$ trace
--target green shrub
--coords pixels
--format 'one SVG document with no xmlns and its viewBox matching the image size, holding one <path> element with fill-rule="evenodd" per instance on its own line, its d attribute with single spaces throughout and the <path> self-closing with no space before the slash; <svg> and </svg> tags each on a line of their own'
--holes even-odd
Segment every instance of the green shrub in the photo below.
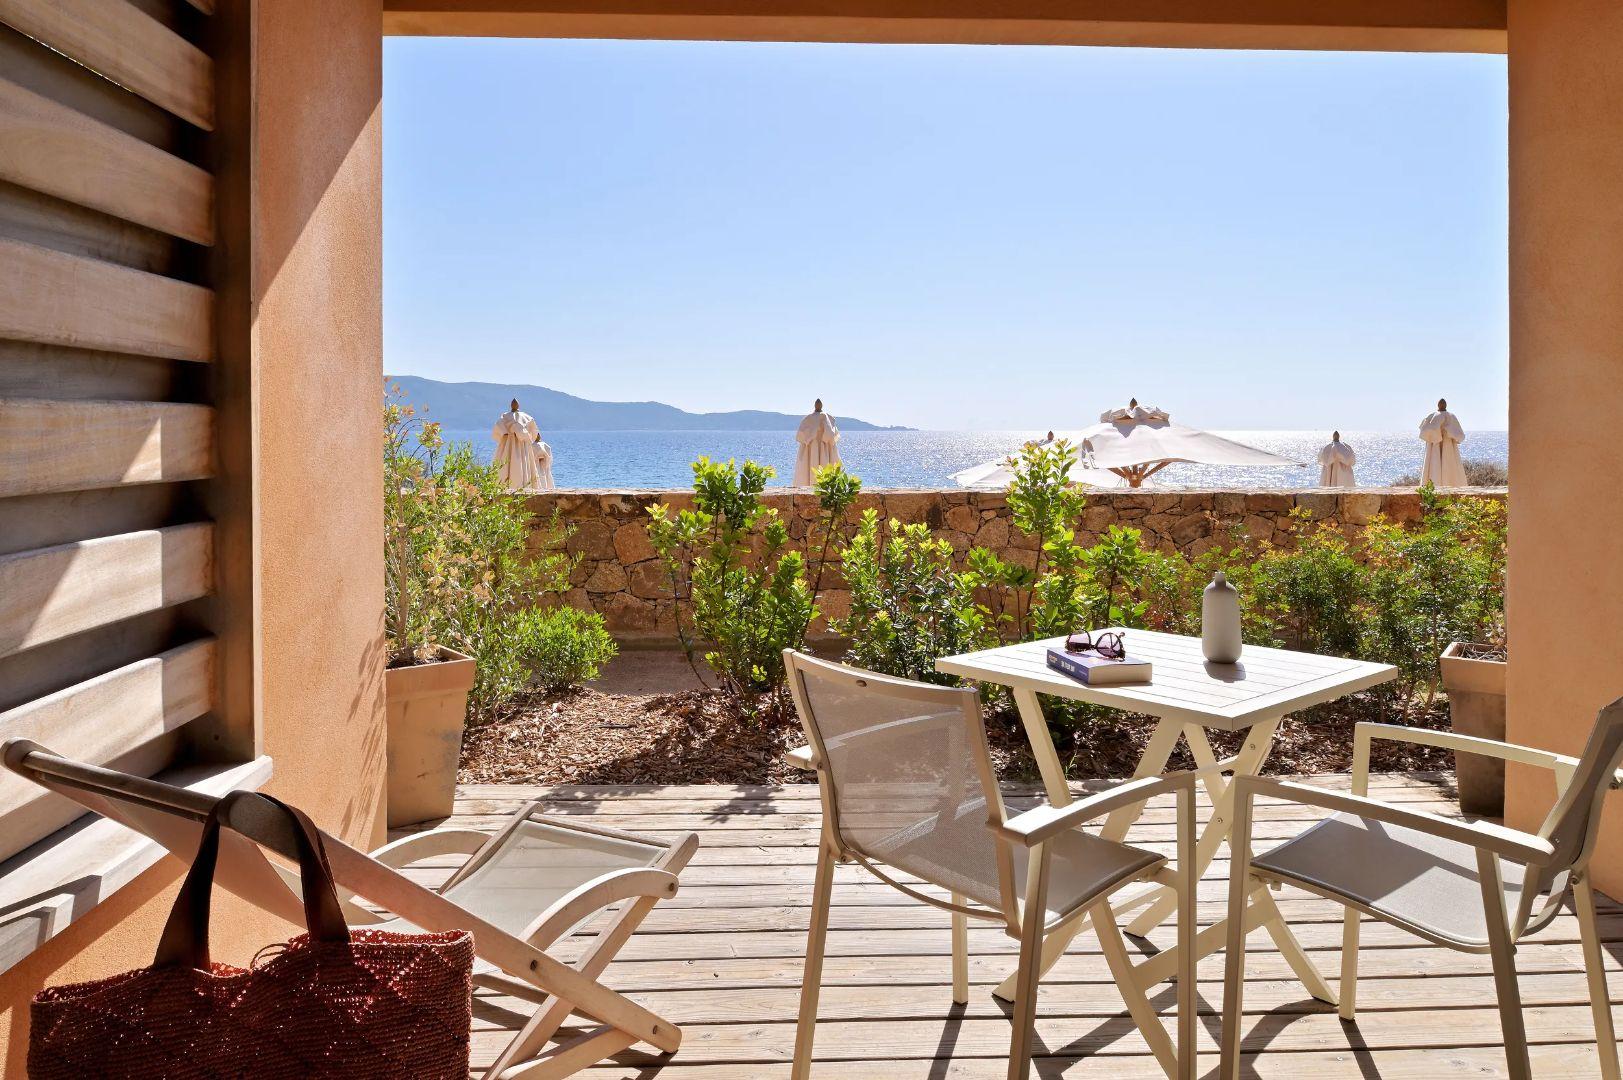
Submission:
<svg viewBox="0 0 1623 1080">
<path fill-rule="evenodd" d="M 953 548 L 946 540 L 933 538 L 928 524 L 902 524 L 893 519 L 882 527 L 877 511 L 866 509 L 855 534 L 840 551 L 842 571 L 852 597 L 849 617 L 831 622 L 831 629 L 851 640 L 846 662 L 885 674 L 947 685 L 957 685 L 958 679 L 937 673 L 934 666 L 937 659 L 989 646 L 994 641 L 987 613 L 975 600 L 975 575 L 952 569 Z"/>
<path fill-rule="evenodd" d="M 792 543 L 789 530 L 775 509 L 762 506 L 759 498 L 774 470 L 751 461 L 718 463 L 702 457 L 694 463 L 694 509 L 673 513 L 666 503 L 650 508 L 649 540 L 667 569 L 675 603 L 679 641 L 691 665 L 699 648 L 708 646 L 702 657 L 726 691 L 735 696 L 774 694 L 784 686 L 783 649 L 801 649 L 816 611 L 816 590 L 830 546 L 861 483 L 835 465 L 818 470 L 815 486 L 822 516 L 805 540 L 808 548 L 821 536 L 822 557 L 813 584 L 807 585 L 807 553 Z"/>
<path fill-rule="evenodd" d="M 1286 646 L 1305 651 L 1342 656 L 1357 656 L 1360 646 L 1363 614 L 1360 608 L 1367 584 L 1367 570 L 1359 564 L 1351 544 L 1337 528 L 1326 523 L 1313 524 L 1310 516 L 1301 511 L 1291 512 L 1296 538 L 1295 547 L 1266 549 L 1255 564 L 1252 582 L 1255 602 L 1274 615 L 1277 635 Z"/>
<path fill-rule="evenodd" d="M 561 690 L 597 678 L 601 667 L 617 656 L 618 646 L 605 628 L 602 615 L 569 607 L 550 609 L 529 608 L 519 612 L 513 623 L 512 634 L 521 666 L 530 673 L 535 685 L 547 691 Z"/>
<path fill-rule="evenodd" d="M 1414 530 L 1380 519 L 1365 528 L 1363 539 L 1369 561 L 1363 576 L 1366 602 L 1361 637 L 1361 656 L 1396 666 L 1410 694 L 1424 687 L 1428 702 L 1435 693 L 1439 676 L 1438 657 L 1451 641 L 1481 642 L 1488 639 L 1503 618 L 1506 547 L 1506 508 L 1497 500 L 1461 499 L 1443 503 L 1430 487 L 1422 490 L 1422 520 Z"/>
<path fill-rule="evenodd" d="M 516 642 L 515 626 L 529 608 L 566 589 L 573 560 L 559 550 L 568 533 L 555 519 L 540 530 L 539 555 L 529 552 L 534 523 L 523 496 L 507 492 L 494 467 L 480 464 L 467 444 L 446 447 L 438 425 L 427 421 L 395 394 L 386 400 L 384 414 L 386 631 L 389 666 L 431 661 L 441 645 L 467 654 L 476 660 L 476 681 L 469 697 L 470 719 L 485 720 L 531 682 Z"/>
</svg>

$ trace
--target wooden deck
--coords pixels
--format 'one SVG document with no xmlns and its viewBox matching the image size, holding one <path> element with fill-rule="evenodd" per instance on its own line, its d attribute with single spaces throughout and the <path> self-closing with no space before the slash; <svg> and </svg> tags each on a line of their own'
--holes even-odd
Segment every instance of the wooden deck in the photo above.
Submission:
<svg viewBox="0 0 1623 1080">
<path fill-rule="evenodd" d="M 659 905 L 604 978 L 686 1029 L 682 1049 L 667 1062 L 636 1048 L 589 1075 L 657 1080 L 774 1080 L 788 1075 L 820 815 L 816 788 L 480 786 L 464 788 L 452 824 L 489 830 L 522 801 L 542 797 L 553 812 L 653 834 L 698 831 L 703 841 L 676 898 Z M 995 928 L 970 924 L 972 999 L 966 1008 L 951 1005 L 948 917 L 873 880 L 857 867 L 841 867 L 837 881 L 816 1050 L 815 1077 L 956 1080 L 1003 1077 L 1010 1028 L 990 989 L 1013 968 L 1017 944 Z M 1260 931 L 1249 940 L 1244 1045 L 1251 1077 L 1482 1078 L 1506 1075 L 1488 959 L 1435 948 L 1371 920 L 1363 930 L 1359 1023 L 1345 1026 L 1331 1008 L 1309 999 Z M 1084 934 L 1042 987 L 1036 1076 L 1150 1078 L 1162 1076 L 1125 1014 L 1091 934 Z M 1565 914 L 1519 949 L 1521 984 L 1536 1078 L 1598 1076 L 1575 918 Z M 1339 907 L 1287 888 L 1279 902 L 1308 950 L 1332 978 L 1339 958 Z M 1452 808 L 1447 776 L 1384 776 L 1371 779 L 1371 794 L 1448 813 Z M 522 1016 L 498 996 L 481 993 L 475 1005 L 474 1064 L 487 1064 Z M 1219 952 L 1199 966 L 1203 1075 L 1213 1075 L 1223 958 Z M 1623 1001 L 1623 909 L 1605 900 L 1601 919 L 1613 1002 Z M 1259 805 L 1256 833 L 1261 847 L 1307 827 L 1306 813 L 1278 804 Z M 1172 850 L 1171 804 L 1156 803 L 1129 839 Z M 1220 857 L 1201 889 L 1200 922 L 1208 923 L 1222 914 L 1227 862 Z M 1174 991 L 1168 983 L 1155 1001 L 1170 1010 Z M 1343 777 L 1317 777 L 1314 783 L 1346 789 Z M 1168 943 L 1165 927 L 1152 939 Z"/>
</svg>

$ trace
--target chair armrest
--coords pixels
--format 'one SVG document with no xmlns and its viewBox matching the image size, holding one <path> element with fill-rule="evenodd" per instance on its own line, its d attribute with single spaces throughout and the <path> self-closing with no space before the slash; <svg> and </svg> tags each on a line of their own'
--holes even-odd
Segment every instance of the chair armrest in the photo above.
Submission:
<svg viewBox="0 0 1623 1080">
<path fill-rule="evenodd" d="M 1198 778 L 1233 768 L 1220 763 L 1198 769 L 1132 780 L 1063 807 L 1055 807 L 1046 803 L 1008 819 L 993 828 L 998 834 L 1016 843 L 1030 847 L 1122 807 L 1138 803 L 1152 797 L 1186 788 L 1191 789 Z"/>
<path fill-rule="evenodd" d="M 1362 752 L 1367 763 L 1367 745 L 1374 739 L 1445 748 L 1513 762 L 1569 772 L 1578 765 L 1578 759 L 1531 747 L 1459 733 L 1361 721 L 1355 728 L 1355 755 Z"/>
<path fill-rule="evenodd" d="M 679 884 L 677 876 L 667 871 L 633 867 L 613 871 L 581 885 L 562 896 L 532 921 L 522 936 L 531 946 L 544 951 L 593 914 L 610 905 L 635 897 L 670 897 L 676 894 Z"/>
<path fill-rule="evenodd" d="M 369 853 L 371 858 L 388 866 L 398 869 L 423 859 L 449 854 L 472 855 L 492 839 L 490 835 L 479 831 L 463 829 L 437 829 L 424 832 L 408 834 Z"/>
<path fill-rule="evenodd" d="M 813 747 L 809 744 L 787 752 L 785 756 L 787 761 L 791 766 L 808 771 L 815 771 L 818 767 Z"/>
<path fill-rule="evenodd" d="M 1456 820 L 1421 811 L 1409 809 L 1361 796 L 1331 791 L 1302 784 L 1257 776 L 1237 777 L 1236 798 L 1248 801 L 1258 795 L 1343 813 L 1374 821 L 1409 828 L 1496 854 L 1529 865 L 1543 865 L 1552 859 L 1555 849 L 1548 841 L 1535 835 L 1485 822 Z"/>
<path fill-rule="evenodd" d="M 1370 741 L 1377 739 L 1440 747 L 1516 763 L 1550 769 L 1556 774 L 1558 789 L 1564 789 L 1580 763 L 1577 758 L 1523 745 L 1449 732 L 1367 722 L 1362 722 L 1355 727 L 1354 777 L 1367 777 Z M 1611 790 L 1623 789 L 1623 769 L 1614 771 L 1609 786 Z"/>
</svg>

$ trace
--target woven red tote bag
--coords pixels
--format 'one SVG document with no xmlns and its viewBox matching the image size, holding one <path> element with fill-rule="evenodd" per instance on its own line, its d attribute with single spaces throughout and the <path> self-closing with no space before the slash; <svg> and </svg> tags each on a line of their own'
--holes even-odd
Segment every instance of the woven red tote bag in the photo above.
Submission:
<svg viewBox="0 0 1623 1080">
<path fill-rule="evenodd" d="M 222 798 L 205 823 L 199 850 L 172 909 L 152 966 L 97 981 L 44 989 L 32 1002 L 28 1067 L 31 1080 L 135 1080 L 197 1080 L 310 1078 L 464 1080 L 468 1075 L 473 939 L 468 932 L 405 934 L 347 928 L 318 831 L 303 813 L 267 796 L 238 791 Z M 306 930 L 248 969 L 209 962 L 207 943 L 210 899 L 221 830 L 233 803 L 258 798 L 287 816 L 298 844 Z"/>
</svg>

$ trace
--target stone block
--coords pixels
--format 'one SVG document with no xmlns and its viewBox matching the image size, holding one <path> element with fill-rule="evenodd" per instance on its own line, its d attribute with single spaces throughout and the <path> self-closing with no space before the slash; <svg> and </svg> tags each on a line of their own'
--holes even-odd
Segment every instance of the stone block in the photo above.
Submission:
<svg viewBox="0 0 1623 1080">
<path fill-rule="evenodd" d="M 602 611 L 607 629 L 611 632 L 646 632 L 658 629 L 658 615 L 653 604 L 625 593 L 618 593 L 611 596 Z"/>
<path fill-rule="evenodd" d="M 1294 505 L 1293 495 L 1279 492 L 1252 492 L 1246 499 L 1247 512 L 1254 514 L 1281 514 L 1288 513 Z"/>
<path fill-rule="evenodd" d="M 976 509 L 966 505 L 951 506 L 944 515 L 944 523 L 949 528 L 960 532 L 973 534 L 978 530 L 980 523 L 980 514 Z"/>
<path fill-rule="evenodd" d="M 1201 511 L 1212 511 L 1214 507 L 1214 495 L 1210 492 L 1182 492 L 1179 496 L 1179 502 L 1178 509 L 1184 514 Z"/>
<path fill-rule="evenodd" d="M 1080 521 L 1080 528 L 1084 531 L 1096 533 L 1101 533 L 1116 520 L 1116 510 L 1112 505 L 1088 505 L 1083 509 Z"/>
<path fill-rule="evenodd" d="M 616 555 L 620 562 L 627 565 L 635 564 L 655 557 L 656 553 L 649 539 L 646 524 L 641 521 L 632 521 L 620 526 L 613 535 L 613 544 Z"/>
<path fill-rule="evenodd" d="M 579 553 L 590 559 L 612 559 L 616 557 L 614 538 L 615 528 L 597 517 L 577 522 L 576 529 L 566 542 L 566 550 L 571 553 Z"/>
<path fill-rule="evenodd" d="M 584 582 L 584 588 L 590 593 L 611 593 L 623 591 L 629 582 L 624 566 L 615 561 L 604 561 L 596 564 Z"/>
<path fill-rule="evenodd" d="M 645 599 L 655 599 L 668 598 L 670 594 L 670 576 L 663 563 L 657 560 L 641 562 L 631 567 L 628 574 L 630 592 L 635 596 Z"/>
<path fill-rule="evenodd" d="M 602 515 L 625 519 L 640 512 L 641 501 L 638 497 L 627 493 L 618 492 L 602 494 L 599 498 L 599 507 Z"/>
<path fill-rule="evenodd" d="M 1241 518 L 1246 510 L 1247 498 L 1244 493 L 1236 492 L 1215 492 L 1213 496 L 1213 510 L 1222 519 Z"/>
<path fill-rule="evenodd" d="M 1344 523 L 1352 525 L 1366 525 L 1378 514 L 1382 512 L 1385 500 L 1380 493 L 1350 493 L 1339 495 L 1339 516 Z"/>
<path fill-rule="evenodd" d="M 1000 553 L 1010 542 L 1011 526 L 1006 518 L 994 517 L 983 522 L 975 536 L 975 543 Z"/>
<path fill-rule="evenodd" d="M 1395 492 L 1384 496 L 1384 511 L 1390 520 L 1396 523 L 1407 525 L 1418 523 L 1422 516 L 1421 500 L 1418 492 Z"/>
<path fill-rule="evenodd" d="M 934 528 L 940 525 L 944 516 L 940 502 L 931 494 L 911 492 L 913 493 L 886 493 L 883 500 L 885 514 L 905 523 L 927 522 Z"/>
<path fill-rule="evenodd" d="M 1191 543 L 1197 538 L 1209 536 L 1211 532 L 1211 518 L 1205 513 L 1191 513 L 1179 519 L 1171 525 L 1168 535 L 1181 548 Z"/>
<path fill-rule="evenodd" d="M 1245 534 L 1251 539 L 1265 542 L 1271 540 L 1274 533 L 1274 521 L 1266 516 L 1255 514 L 1250 514 L 1244 519 L 1243 526 Z"/>
<path fill-rule="evenodd" d="M 1295 496 L 1295 506 L 1310 513 L 1315 522 L 1331 521 L 1336 515 L 1338 510 L 1338 497 L 1335 493 L 1319 491 L 1317 492 L 1302 492 Z"/>
</svg>

